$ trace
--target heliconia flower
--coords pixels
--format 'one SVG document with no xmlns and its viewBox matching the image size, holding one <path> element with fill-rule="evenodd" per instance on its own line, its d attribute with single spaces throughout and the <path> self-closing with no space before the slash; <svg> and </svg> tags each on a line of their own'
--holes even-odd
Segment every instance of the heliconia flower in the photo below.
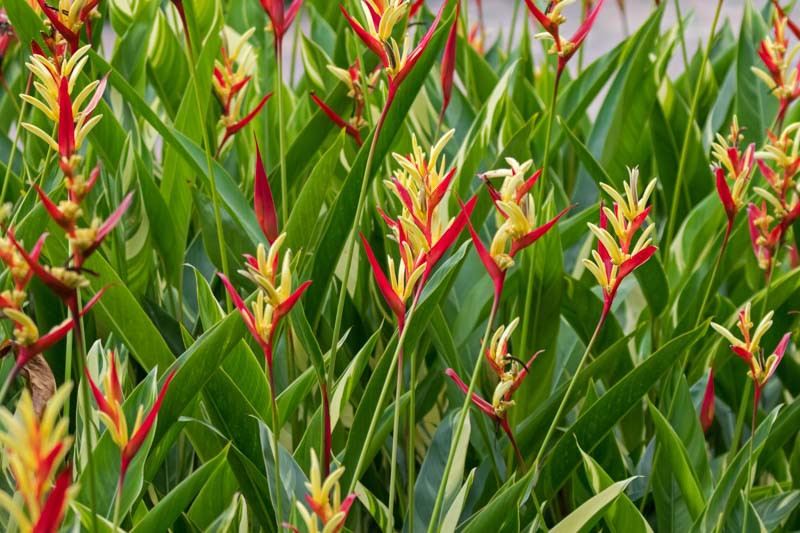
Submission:
<svg viewBox="0 0 800 533">
<path fill-rule="evenodd" d="M 764 316 L 751 336 L 751 330 L 753 326 L 750 313 L 751 305 L 749 301 L 739 312 L 737 326 L 744 340 L 738 338 L 722 325 L 712 322 L 712 328 L 729 341 L 731 350 L 749 366 L 748 376 L 754 381 L 754 407 L 757 406 L 763 388 L 774 373 L 786 350 L 791 337 L 790 332 L 784 335 L 773 353 L 768 358 L 764 358 L 764 351 L 760 344 L 761 339 L 772 325 L 773 312 L 771 311 Z"/>
<path fill-rule="evenodd" d="M 67 455 L 72 440 L 67 434 L 69 421 L 60 418 L 61 410 L 70 390 L 70 384 L 61 386 L 48 401 L 41 417 L 37 417 L 30 393 L 25 388 L 19 401 L 16 414 L 12 414 L 4 407 L 0 407 L 0 420 L 4 429 L 0 433 L 0 441 L 5 449 L 5 457 L 22 500 L 13 498 L 4 492 L 0 492 L 0 507 L 4 508 L 23 533 L 55 533 L 59 528 L 65 512 L 76 491 L 76 487 L 72 486 L 72 471 L 68 465 L 59 472 L 59 466 Z"/>
<path fill-rule="evenodd" d="M 560 27 L 566 20 L 562 12 L 567 5 L 574 2 L 574 0 L 554 0 L 549 3 L 547 10 L 543 12 L 537 8 L 533 0 L 524 0 L 536 20 L 541 24 L 546 33 L 537 35 L 536 38 L 550 38 L 554 39 L 554 45 L 549 52 L 558 55 L 558 69 L 557 74 L 559 78 L 568 61 L 579 49 L 592 27 L 605 0 L 599 0 L 580 25 L 571 38 L 565 40 L 559 33 Z"/>
<path fill-rule="evenodd" d="M 754 166 L 755 158 L 755 143 L 751 143 L 743 152 L 739 149 L 739 143 L 744 139 L 738 124 L 738 119 L 735 115 L 730 128 L 731 132 L 727 139 L 718 133 L 716 137 L 718 142 L 712 143 L 712 153 L 718 164 L 713 169 L 717 191 L 726 213 L 728 224 L 726 239 L 732 229 L 735 218 L 739 210 L 744 204 L 744 192 Z M 733 190 L 728 184 L 729 179 L 733 181 Z"/>
<path fill-rule="evenodd" d="M 769 185 L 769 190 L 758 187 L 754 188 L 755 192 L 764 198 L 773 208 L 777 218 L 782 219 L 800 204 L 796 188 L 797 180 L 797 174 L 800 167 L 800 123 L 792 123 L 781 132 L 780 137 L 768 130 L 768 141 L 762 150 L 756 153 L 757 161 L 761 173 Z M 772 169 L 766 162 L 770 162 L 777 167 L 778 171 Z M 788 227 L 792 222 L 783 224 Z"/>
<path fill-rule="evenodd" d="M 36 356 L 51 348 L 65 337 L 68 332 L 75 327 L 75 317 L 67 319 L 49 330 L 44 336 L 40 336 L 38 328 L 33 320 L 25 312 L 12 308 L 5 308 L 2 313 L 14 323 L 14 333 L 15 341 L 11 348 L 17 352 L 14 366 L 11 371 L 9 379 L 13 379 L 28 362 Z M 105 287 L 94 295 L 79 312 L 78 316 L 84 316 L 97 302 L 104 293 Z"/>
<path fill-rule="evenodd" d="M 0 237 L 0 260 L 5 264 L 14 283 L 13 289 L 7 289 L 0 292 L 0 311 L 10 308 L 15 309 L 21 309 L 22 305 L 26 298 L 26 288 L 33 276 L 33 272 L 17 249 L 8 238 Z M 43 234 L 37 241 L 29 254 L 31 258 L 38 261 L 45 239 L 47 234 Z"/>
<path fill-rule="evenodd" d="M 278 282 L 279 249 L 286 237 L 285 233 L 278 236 L 268 250 L 260 243 L 257 249 L 257 257 L 247 256 L 246 269 L 238 271 L 253 281 L 258 287 L 256 299 L 249 309 L 226 276 L 218 273 L 225 287 L 250 332 L 263 351 L 271 376 L 272 362 L 273 338 L 281 319 L 288 314 L 311 283 L 307 280 L 292 293 L 291 250 L 286 250 Z"/>
<path fill-rule="evenodd" d="M 278 220 L 274 200 L 262 159 L 257 140 L 256 143 L 256 161 L 254 185 L 254 209 L 257 220 L 265 236 L 270 244 L 274 243 L 278 236 Z"/>
<path fill-rule="evenodd" d="M 800 47 L 799 43 L 790 49 L 785 34 L 785 29 L 789 19 L 783 15 L 774 18 L 773 29 L 775 40 L 768 37 L 761 41 L 758 54 L 767 71 L 766 72 L 756 67 L 751 67 L 753 73 L 763 81 L 768 86 L 769 90 L 779 100 L 778 123 L 782 123 L 789 105 L 800 96 L 800 72 L 797 67 L 789 71 L 789 65 Z"/>
<path fill-rule="evenodd" d="M 658 248 L 651 244 L 650 236 L 655 228 L 652 223 L 643 230 L 634 245 L 634 237 L 646 219 L 651 209 L 646 203 L 656 184 L 655 178 L 649 183 L 641 197 L 638 194 L 638 168 L 629 169 L 629 182 L 624 183 L 625 198 L 609 185 L 601 183 L 601 188 L 614 199 L 614 209 L 604 208 L 601 203 L 599 226 L 589 223 L 588 227 L 598 240 L 598 249 L 592 251 L 592 260 L 584 258 L 583 263 L 602 287 L 604 299 L 603 318 L 609 312 L 619 286 L 623 279 L 652 257 Z M 607 231 L 610 222 L 612 232 Z"/>
<path fill-rule="evenodd" d="M 344 473 L 344 466 L 332 471 L 323 481 L 319 462 L 315 453 L 312 448 L 311 455 L 310 481 L 305 484 L 310 494 L 305 495 L 306 506 L 300 501 L 296 502 L 297 509 L 302 518 L 308 533 L 338 533 L 343 528 L 350 509 L 356 498 L 356 493 L 350 494 L 342 501 L 339 480 Z M 284 524 L 284 526 L 296 532 L 297 528 L 289 524 Z M 322 528 L 318 528 L 321 522 Z"/>
<path fill-rule="evenodd" d="M 275 35 L 275 44 L 276 50 L 280 48 L 284 36 L 293 22 L 301 7 L 303 0 L 294 0 L 286 11 L 284 5 L 284 0 L 260 0 L 262 6 L 270 20 L 271 28 Z"/>
<path fill-rule="evenodd" d="M 23 127 L 47 143 L 49 147 L 60 154 L 59 164 L 66 175 L 71 175 L 80 163 L 77 153 L 83 142 L 102 117 L 102 115 L 92 115 L 104 92 L 107 77 L 91 82 L 73 98 L 71 96 L 75 83 L 88 59 L 86 55 L 90 47 L 88 45 L 76 51 L 66 60 L 56 61 L 43 55 L 33 54 L 27 66 L 36 78 L 35 86 L 41 100 L 28 94 L 20 94 L 22 99 L 44 113 L 47 117 L 58 125 L 57 135 L 55 139 L 39 127 L 29 123 L 21 123 Z"/>
<path fill-rule="evenodd" d="M 515 404 L 511 398 L 512 390 L 513 387 L 515 391 L 514 381 L 508 380 L 501 380 L 498 383 L 493 394 L 492 403 L 486 400 L 476 393 L 473 394 L 470 400 L 475 406 L 503 429 L 514 449 L 518 461 L 521 467 L 525 469 L 525 463 L 517 444 L 507 418 L 507 410 Z M 452 368 L 447 368 L 444 373 L 452 379 L 459 389 L 465 394 L 469 393 L 469 388 Z"/>
<path fill-rule="evenodd" d="M 310 95 L 312 99 L 319 108 L 340 128 L 345 129 L 346 133 L 355 140 L 359 147 L 364 143 L 359 128 L 344 119 L 312 92 Z"/>
<path fill-rule="evenodd" d="M 778 0 L 771 0 L 780 18 L 786 18 L 787 24 L 789 28 L 795 36 L 796 38 L 800 39 L 800 27 L 790 19 L 788 17 L 783 8 L 779 4 Z"/>
<path fill-rule="evenodd" d="M 371 51 L 377 55 L 383 65 L 389 80 L 390 102 L 399 86 L 411 71 L 428 45 L 437 27 L 443 11 L 448 4 L 449 0 L 443 2 L 432 24 L 418 45 L 409 52 L 410 45 L 406 36 L 401 48 L 392 36 L 392 32 L 396 24 L 405 18 L 408 5 L 408 0 L 387 0 L 389 4 L 377 3 L 371 0 L 361 0 L 366 15 L 367 25 L 366 29 L 350 15 L 341 4 L 340 8 L 348 22 L 359 38 Z"/>
<path fill-rule="evenodd" d="M 239 60 L 243 48 L 247 41 L 255 32 L 255 28 L 250 28 L 239 37 L 231 52 L 225 43 L 221 47 L 222 60 L 215 60 L 212 81 L 212 86 L 222 106 L 225 115 L 230 114 L 232 101 L 244 88 L 252 77 L 249 73 L 253 63 L 253 54 L 249 55 L 245 60 Z"/>
<path fill-rule="evenodd" d="M 703 431 L 706 433 L 713 423 L 715 412 L 715 398 L 713 365 L 710 370 L 707 385 L 704 394 L 699 417 Z"/>
<path fill-rule="evenodd" d="M 516 254 L 533 244 L 547 233 L 572 207 L 567 207 L 554 217 L 540 226 L 535 226 L 536 215 L 533 197 L 530 193 L 542 172 L 538 170 L 528 178 L 524 177 L 533 164 L 530 160 L 520 163 L 512 158 L 506 158 L 509 168 L 486 172 L 482 177 L 488 188 L 496 209 L 498 226 L 489 249 L 486 248 L 469 220 L 468 227 L 477 252 L 488 273 L 493 280 L 495 291 L 495 299 L 499 300 L 504 283 L 507 270 L 513 266 Z M 493 186 L 490 180 L 503 177 L 503 183 L 500 190 Z"/>
<path fill-rule="evenodd" d="M 366 238 L 361 234 L 362 243 L 379 289 L 387 304 L 395 315 L 398 321 L 398 327 L 402 331 L 405 323 L 406 303 L 413 294 L 415 286 L 422 276 L 427 265 L 423 262 L 415 267 L 413 271 L 409 272 L 405 262 L 400 262 L 398 274 L 395 274 L 394 263 L 391 257 L 388 257 L 388 265 L 391 278 L 391 282 L 387 278 L 380 266 Z"/>
<path fill-rule="evenodd" d="M 54 28 L 69 45 L 71 52 L 75 52 L 79 48 L 80 32 L 85 22 L 88 40 L 91 41 L 91 28 L 89 18 L 98 6 L 100 0 L 58 0 L 56 7 L 48 4 L 45 0 L 38 0 L 39 6 Z"/>
<path fill-rule="evenodd" d="M 760 208 L 754 203 L 749 204 L 748 211 L 748 215 L 749 229 L 753 250 L 760 268 L 765 271 L 767 278 L 771 276 L 772 270 L 775 265 L 775 256 L 780 246 L 782 240 L 783 234 L 782 226 L 779 224 L 771 228 L 774 218 L 768 213 L 766 203 L 767 202 L 763 202 Z"/>
<path fill-rule="evenodd" d="M 452 96 L 453 81 L 456 62 L 456 50 L 459 18 L 460 14 L 460 1 L 456 7 L 456 14 L 444 49 L 441 68 L 441 82 L 443 98 L 442 108 L 440 112 L 439 119 L 441 123 Z"/>
<path fill-rule="evenodd" d="M 165 395 L 177 369 L 172 370 L 167 376 L 161 389 L 153 405 L 145 417 L 144 412 L 144 406 L 140 405 L 133 428 L 129 433 L 124 411 L 122 409 L 123 399 L 114 352 L 109 352 L 109 362 L 103 381 L 105 394 L 97 387 L 87 367 L 84 371 L 99 411 L 99 416 L 108 429 L 112 439 L 120 449 L 121 455 L 120 475 L 118 488 L 121 492 L 128 467 L 139 451 L 153 426 Z"/>
</svg>

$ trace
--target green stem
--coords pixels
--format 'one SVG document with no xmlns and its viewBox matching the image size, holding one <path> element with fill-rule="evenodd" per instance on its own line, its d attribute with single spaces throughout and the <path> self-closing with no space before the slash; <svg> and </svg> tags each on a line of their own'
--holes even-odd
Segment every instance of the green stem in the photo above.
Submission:
<svg viewBox="0 0 800 533">
<path fill-rule="evenodd" d="M 2 186 L 2 190 L 0 190 L 0 206 L 1 208 L 7 193 L 7 189 L 9 184 L 11 171 L 16 153 L 20 135 L 23 129 L 20 125 L 26 108 L 27 102 L 23 101 L 19 108 L 19 112 L 16 124 L 16 130 L 8 161 L 6 163 L 6 170 Z M 26 94 L 30 87 L 32 79 L 32 73 L 30 73 L 26 89 Z"/>
<path fill-rule="evenodd" d="M 379 421 L 388 392 L 394 370 L 398 365 L 400 354 L 409 328 L 405 327 L 403 330 L 397 342 L 390 366 L 389 372 L 384 382 L 368 428 L 352 479 L 347 491 L 348 494 L 354 492 L 360 475 L 366 466 L 365 462 Z M 413 301 L 407 315 L 407 323 L 410 323 L 416 309 L 416 302 Z M 399 409 L 399 398 L 395 403 L 395 410 Z"/>
<path fill-rule="evenodd" d="M 276 398 L 278 393 L 275 389 L 274 376 L 272 369 L 269 369 L 269 377 L 270 385 L 273 445 L 273 452 L 275 467 L 274 471 L 276 511 L 276 519 L 279 525 L 283 520 L 281 504 L 281 487 L 280 464 L 279 442 L 280 430 L 278 422 L 278 408 Z"/>
<path fill-rule="evenodd" d="M 459 441 L 477 383 L 483 359 L 483 354 L 489 339 L 499 306 L 499 295 L 495 295 L 490 314 L 472 374 L 468 390 L 464 397 L 455 431 L 452 438 L 447 461 L 439 486 L 428 529 L 428 533 L 433 533 L 438 526 L 439 515 L 443 504 L 444 494 L 456 452 L 456 445 Z"/>
<path fill-rule="evenodd" d="M 329 360 L 329 369 L 327 374 L 328 390 L 333 390 L 336 360 L 338 349 L 338 341 L 341 330 L 346 292 L 355 254 L 356 240 L 355 233 L 360 224 L 365 206 L 368 186 L 370 178 L 378 139 L 393 99 L 394 93 L 390 90 L 387 100 L 375 129 L 370 146 L 357 202 L 355 217 L 348 237 L 347 254 L 343 279 L 337 303 L 332 338 L 331 354 Z"/>
<path fill-rule="evenodd" d="M 685 177 L 691 133 L 695 124 L 695 117 L 699 103 L 704 69 L 709 58 L 722 6 L 723 0 L 718 0 L 709 38 L 704 51 L 694 88 L 690 110 L 682 145 L 677 174 L 665 239 L 664 252 L 664 265 L 668 264 L 672 240 L 674 233 L 680 194 L 683 187 L 683 182 Z"/>
<path fill-rule="evenodd" d="M 114 507 L 113 520 L 113 532 L 115 533 L 119 531 L 120 520 L 121 502 L 122 495 L 123 491 L 123 485 L 124 484 L 120 483 L 117 490 Z"/>
<path fill-rule="evenodd" d="M 513 45 L 515 32 L 519 13 L 520 4 L 520 0 L 515 0 L 514 7 L 512 12 L 511 25 L 509 31 L 509 35 L 507 44 L 506 49 L 506 57 L 510 56 Z"/>
<path fill-rule="evenodd" d="M 727 457 L 732 459 L 735 454 L 737 453 L 742 436 L 747 403 L 751 394 L 752 381 L 747 379 L 743 390 L 736 422 L 730 449 L 727 454 Z"/>
<path fill-rule="evenodd" d="M 226 242 L 223 229 L 221 216 L 220 205 L 213 165 L 214 157 L 211 151 L 212 147 L 209 137 L 205 117 L 200 100 L 200 92 L 195 73 L 195 61 L 193 49 L 189 41 L 187 41 L 187 51 L 190 63 L 190 76 L 194 95 L 194 99 L 202 133 L 203 139 L 205 156 L 209 177 L 213 209 L 215 221 L 218 246 L 222 271 L 225 276 L 229 277 L 227 258 Z M 226 291 L 226 302 L 228 311 L 232 311 L 232 301 Z"/>
<path fill-rule="evenodd" d="M 410 396 L 408 429 L 409 433 L 407 458 L 408 466 L 408 499 L 409 533 L 413 533 L 414 529 L 414 489 L 416 473 L 416 457 L 415 450 L 416 428 L 416 407 L 415 403 L 416 373 L 416 350 L 413 350 L 410 359 L 410 383 L 409 392 Z"/>
<path fill-rule="evenodd" d="M 276 54 L 277 78 L 275 81 L 275 90 L 277 99 L 278 115 L 279 164 L 280 168 L 281 198 L 282 217 L 285 225 L 288 221 L 288 193 L 285 160 L 285 138 L 283 118 L 283 84 L 282 80 L 283 68 L 282 45 L 282 40 L 278 39 L 276 43 Z"/>
<path fill-rule="evenodd" d="M 683 59 L 685 72 L 686 72 L 688 76 L 690 65 L 686 46 L 683 19 L 681 11 L 680 4 L 679 0 L 674 0 L 676 15 L 678 23 L 679 37 L 681 47 L 682 59 Z M 700 74 L 702 75 L 702 70 Z"/>
<path fill-rule="evenodd" d="M 578 376 L 584 366 L 601 330 L 609 311 L 608 307 L 605 306 L 598 323 L 573 375 L 556 413 L 550 425 L 534 461 L 531 468 L 534 473 L 532 483 L 535 483 L 538 468 L 550 441 L 565 410 Z M 538 506 L 538 501 L 534 500 L 537 505 L 537 510 L 540 514 L 541 524 L 545 531 L 548 530 L 543 516 Z M 535 498 L 535 490 L 532 486 L 531 493 Z"/>
<path fill-rule="evenodd" d="M 753 459 L 753 443 L 755 435 L 757 412 L 757 405 L 756 400 L 759 396 L 755 393 L 751 421 L 751 432 L 749 441 L 748 462 L 748 469 L 747 484 L 745 492 L 745 505 L 742 529 L 742 531 L 747 531 L 747 526 L 749 510 L 749 506 L 751 499 L 751 492 L 753 481 L 754 470 Z"/>
<path fill-rule="evenodd" d="M 550 105 L 545 142 L 545 148 L 540 182 L 537 187 L 535 209 L 541 209 L 542 193 L 546 185 L 546 180 L 550 157 L 552 131 L 556 113 L 556 107 L 559 87 L 560 73 L 554 78 L 554 87 Z M 520 353 L 524 355 L 528 353 L 528 340 L 530 333 L 531 310 L 533 306 L 533 289 L 535 273 L 535 258 L 533 250 L 528 255 L 530 259 L 525 294 L 525 301 L 523 310 L 521 346 Z M 539 308 L 542 287 L 540 283 L 537 290 L 538 295 L 534 315 L 534 321 L 538 322 Z"/>
<path fill-rule="evenodd" d="M 398 356 L 396 382 L 395 408 L 393 415 L 393 429 L 391 455 L 389 492 L 388 511 L 390 531 L 394 531 L 394 503 L 396 487 L 397 463 L 397 454 L 400 426 L 400 401 L 403 389 L 403 353 L 401 347 Z"/>
</svg>

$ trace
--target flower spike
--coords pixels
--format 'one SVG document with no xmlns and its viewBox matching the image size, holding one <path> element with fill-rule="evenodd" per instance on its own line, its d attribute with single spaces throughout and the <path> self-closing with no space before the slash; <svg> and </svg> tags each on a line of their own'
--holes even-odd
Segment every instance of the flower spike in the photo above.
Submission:
<svg viewBox="0 0 800 533">
<path fill-rule="evenodd" d="M 254 208 L 257 220 L 265 236 L 270 244 L 274 243 L 278 236 L 278 220 L 274 200 L 262 159 L 258 143 L 256 140 L 256 161 L 254 185 Z"/>
<path fill-rule="evenodd" d="M 712 425 L 715 413 L 714 371 L 712 366 L 709 373 L 708 383 L 705 390 L 700 412 L 700 418 L 701 426 L 705 434 Z"/>
</svg>

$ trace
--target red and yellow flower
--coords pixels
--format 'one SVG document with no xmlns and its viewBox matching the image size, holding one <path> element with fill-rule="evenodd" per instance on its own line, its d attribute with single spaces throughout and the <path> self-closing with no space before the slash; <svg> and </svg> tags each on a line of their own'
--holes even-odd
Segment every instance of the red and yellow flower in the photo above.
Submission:
<svg viewBox="0 0 800 533">
<path fill-rule="evenodd" d="M 301 501 L 296 502 L 296 506 L 308 533 L 337 533 L 342 530 L 351 507 L 356 498 L 354 493 L 349 495 L 342 501 L 339 481 L 345 470 L 343 466 L 331 472 L 324 480 L 321 473 L 320 464 L 315 453 L 312 448 L 311 456 L 310 480 L 306 484 L 309 494 L 305 495 L 305 505 Z M 283 525 L 298 533 L 297 528 L 288 524 Z"/>
</svg>

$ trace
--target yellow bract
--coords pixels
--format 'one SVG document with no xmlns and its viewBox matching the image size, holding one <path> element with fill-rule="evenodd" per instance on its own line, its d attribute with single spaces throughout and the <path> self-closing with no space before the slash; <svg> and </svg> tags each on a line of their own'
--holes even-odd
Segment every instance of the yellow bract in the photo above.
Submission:
<svg viewBox="0 0 800 533">
<path fill-rule="evenodd" d="M 347 516 L 341 509 L 341 494 L 339 481 L 345 470 L 341 467 L 331 472 L 326 479 L 322 481 L 320 465 L 315 452 L 311 449 L 311 464 L 309 480 L 306 486 L 317 509 L 323 524 L 323 529 L 319 530 L 317 516 L 308 511 L 301 501 L 297 501 L 296 505 L 309 533 L 327 533 L 337 528 Z"/>
<path fill-rule="evenodd" d="M 268 249 L 262 244 L 258 244 L 256 259 L 256 267 L 247 262 L 247 271 L 239 271 L 255 282 L 266 294 L 266 300 L 273 308 L 277 307 L 291 295 L 292 276 L 291 271 L 291 250 L 287 250 L 284 255 L 281 267 L 279 280 L 275 267 L 280 248 L 286 237 L 286 233 L 281 233 Z"/>
</svg>

